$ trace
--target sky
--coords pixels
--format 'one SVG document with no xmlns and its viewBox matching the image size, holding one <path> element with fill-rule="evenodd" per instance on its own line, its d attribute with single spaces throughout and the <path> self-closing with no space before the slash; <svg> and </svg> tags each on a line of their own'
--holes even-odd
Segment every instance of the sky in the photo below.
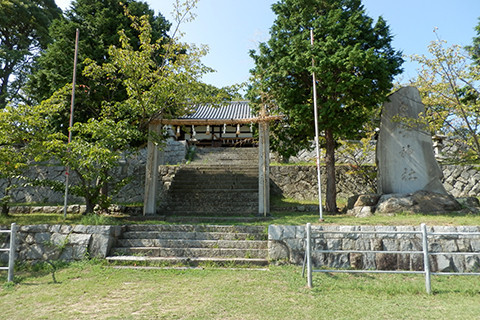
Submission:
<svg viewBox="0 0 480 320">
<path fill-rule="evenodd" d="M 249 55 L 250 50 L 257 49 L 259 43 L 268 41 L 270 28 L 276 18 L 270 6 L 278 0 L 200 0 L 194 12 L 198 15 L 194 21 L 183 24 L 180 28 L 184 35 L 182 41 L 199 45 L 203 44 L 209 46 L 209 53 L 202 60 L 205 65 L 217 71 L 204 76 L 203 81 L 218 87 L 227 86 L 248 81 L 250 75 L 249 70 L 255 66 Z M 394 37 L 392 46 L 406 55 L 419 54 L 429 55 L 427 47 L 431 41 L 435 40 L 434 28 L 438 28 L 437 34 L 450 44 L 469 45 L 476 34 L 474 28 L 478 25 L 480 14 L 480 0 L 363 0 L 362 2 L 369 16 L 376 20 L 380 15 L 386 20 Z M 156 14 L 160 13 L 173 23 L 172 13 L 174 0 L 146 0 Z M 416 65 L 405 58 L 403 74 L 397 77 L 398 81 L 405 83 L 416 75 Z M 55 0 L 58 6 L 64 9 L 70 7 L 70 0 Z"/>
</svg>

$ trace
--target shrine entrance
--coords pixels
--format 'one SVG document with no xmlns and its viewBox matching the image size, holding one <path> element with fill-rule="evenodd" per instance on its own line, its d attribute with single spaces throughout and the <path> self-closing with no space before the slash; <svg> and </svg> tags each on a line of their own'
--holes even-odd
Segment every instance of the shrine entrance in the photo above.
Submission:
<svg viewBox="0 0 480 320">
<path fill-rule="evenodd" d="M 220 106 L 206 105 L 194 106 L 195 112 L 189 115 L 176 119 L 156 119 L 150 125 L 150 131 L 157 133 L 161 133 L 163 127 L 168 125 L 172 129 L 177 140 L 186 140 L 189 145 L 195 145 L 201 147 L 258 147 L 258 214 L 265 216 L 270 213 L 269 142 L 269 122 L 281 119 L 281 116 L 267 116 L 263 108 L 260 116 L 253 115 L 248 102 L 231 102 Z M 158 166 L 160 165 L 161 151 L 155 143 L 149 141 L 147 158 L 145 184 L 144 215 L 153 215 L 157 213 Z M 254 124 L 258 124 L 258 139 L 254 137 L 253 128 Z"/>
</svg>

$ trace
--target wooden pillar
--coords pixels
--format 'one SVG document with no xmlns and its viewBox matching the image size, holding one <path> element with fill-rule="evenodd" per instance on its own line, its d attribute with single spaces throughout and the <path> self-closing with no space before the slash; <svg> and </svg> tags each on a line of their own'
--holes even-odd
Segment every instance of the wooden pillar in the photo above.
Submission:
<svg viewBox="0 0 480 320">
<path fill-rule="evenodd" d="M 270 188 L 269 165 L 270 161 L 269 156 L 269 122 L 260 122 L 259 125 L 259 215 L 266 216 L 270 214 Z"/>
<path fill-rule="evenodd" d="M 162 155 L 157 143 L 153 142 L 149 139 L 147 147 L 147 159 L 145 175 L 144 205 L 143 215 L 155 215 L 157 207 L 158 179 L 158 167 L 161 161 Z M 161 124 L 152 124 L 149 126 L 149 130 L 157 134 L 161 133 Z"/>
</svg>

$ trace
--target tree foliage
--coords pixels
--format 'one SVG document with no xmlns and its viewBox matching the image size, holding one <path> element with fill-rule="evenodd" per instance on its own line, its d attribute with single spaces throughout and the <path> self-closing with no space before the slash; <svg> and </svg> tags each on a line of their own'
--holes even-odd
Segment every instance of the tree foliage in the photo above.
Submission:
<svg viewBox="0 0 480 320">
<path fill-rule="evenodd" d="M 136 133 L 126 121 L 117 122 L 111 119 L 103 118 L 99 120 L 91 118 L 87 123 L 76 122 L 72 129 L 73 137 L 71 142 L 67 144 L 67 137 L 62 134 L 52 134 L 49 140 L 44 142 L 44 147 L 50 155 L 58 159 L 69 168 L 69 171 L 74 172 L 79 181 L 70 188 L 70 192 L 85 199 L 86 207 L 86 213 L 91 213 L 97 204 L 103 209 L 108 209 L 111 202 L 111 196 L 115 194 L 128 182 L 128 178 L 119 178 L 112 174 L 112 169 L 118 167 L 120 158 L 128 156 L 129 143 Z M 54 182 L 48 182 L 59 189 L 64 186 Z M 114 188 L 109 190 L 110 186 Z"/>
<path fill-rule="evenodd" d="M 120 47 L 113 46 L 108 50 L 112 61 L 99 65 L 92 60 L 83 73 L 94 81 L 106 81 L 113 88 L 120 86 L 126 89 L 127 96 L 125 100 L 119 101 L 103 101 L 103 115 L 120 119 L 127 119 L 131 122 L 137 123 L 139 130 L 145 133 L 148 128 L 148 124 L 154 119 L 169 118 L 182 115 L 188 112 L 191 104 L 202 100 L 201 93 L 204 87 L 200 80 L 201 76 L 212 70 L 202 65 L 200 58 L 207 53 L 206 47 L 198 48 L 180 42 L 174 38 L 167 40 L 162 38 L 152 42 L 151 27 L 146 17 L 137 18 L 131 15 L 132 26 L 140 32 L 139 38 L 140 44 L 138 51 L 131 45 L 130 40 L 124 32 L 120 31 Z M 157 55 L 158 51 L 160 56 L 161 63 L 157 62 Z"/>
<path fill-rule="evenodd" d="M 417 78 L 412 81 L 413 85 L 417 86 L 421 93 L 423 102 L 426 108 L 425 119 L 433 133 L 439 133 L 449 136 L 459 146 L 466 146 L 454 155 L 457 161 L 467 161 L 471 163 L 479 163 L 480 157 L 480 65 L 474 62 L 475 54 L 457 45 L 448 46 L 446 41 L 438 39 L 432 42 L 428 48 L 430 56 L 418 55 L 412 56 L 412 60 L 418 62 L 421 67 L 418 72 Z"/>
<path fill-rule="evenodd" d="M 14 106 L 9 105 L 0 111 L 0 178 L 3 183 L 2 197 L 0 200 L 2 207 L 2 214 L 8 214 L 11 192 L 15 189 L 32 181 L 24 175 L 29 165 L 37 161 L 41 161 L 50 160 L 43 147 L 43 143 L 50 140 L 50 121 L 53 115 L 61 106 L 55 96 L 52 96 L 51 103 L 32 106 L 21 104 Z"/>
<path fill-rule="evenodd" d="M 52 20 L 61 16 L 61 11 L 55 4 L 54 0 L 2 0 L 0 3 L 0 108 L 4 108 L 11 100 L 19 100 L 21 90 L 31 69 L 33 58 L 46 48 L 50 40 L 48 29 Z"/>
<path fill-rule="evenodd" d="M 259 51 L 250 53 L 255 62 L 255 67 L 252 71 L 253 81 L 248 97 L 258 102 L 270 104 L 270 110 L 282 112 L 287 117 L 287 123 L 279 123 L 273 127 L 272 148 L 287 156 L 293 155 L 299 150 L 310 146 L 314 133 L 314 124 L 312 103 L 312 72 L 316 72 L 319 110 L 319 125 L 325 140 L 327 172 L 327 211 L 336 211 L 335 171 L 334 173 L 336 139 L 357 137 L 364 123 L 369 120 L 371 110 L 378 107 L 385 99 L 392 86 L 393 77 L 401 72 L 400 66 L 403 62 L 400 54 L 391 47 L 392 38 L 385 20 L 380 17 L 376 22 L 366 14 L 360 0 L 282 0 L 271 6 L 277 17 L 270 31 L 271 38 L 268 42 L 260 44 Z M 315 35 L 314 46 L 310 42 L 310 32 L 312 28 Z"/>
<path fill-rule="evenodd" d="M 45 143 L 50 155 L 54 155 L 80 177 L 80 183 L 71 190 L 86 199 L 87 213 L 92 212 L 95 203 L 107 208 L 111 198 L 112 192 L 108 194 L 104 190 L 109 186 L 114 186 L 114 191 L 126 181 L 115 181 L 110 171 L 118 165 L 118 160 L 127 152 L 135 150 L 138 141 L 145 141 L 149 133 L 149 125 L 153 120 L 178 116 L 182 115 L 189 111 L 191 104 L 197 101 L 203 101 L 201 93 L 205 87 L 200 81 L 201 75 L 212 70 L 202 65 L 200 58 L 206 53 L 206 48 L 197 48 L 180 42 L 175 37 L 153 40 L 152 31 L 148 16 L 136 17 L 127 10 L 126 15 L 130 19 L 132 28 L 138 33 L 137 41 L 132 41 L 124 31 L 120 31 L 119 45 L 110 47 L 108 53 L 109 59 L 101 64 L 87 59 L 83 74 L 92 87 L 77 86 L 88 92 L 104 86 L 110 91 L 115 91 L 118 87 L 125 89 L 125 98 L 121 100 L 103 100 L 99 105 L 98 115 L 85 121 L 77 121 L 72 129 L 73 136 L 71 144 L 66 144 L 67 134 L 61 131 L 50 136 L 50 141 Z M 160 144 L 164 135 L 149 136 Z M 68 97 L 66 87 L 56 93 Z M 138 43 L 137 47 L 131 43 Z"/>
<path fill-rule="evenodd" d="M 140 45 L 138 31 L 132 27 L 130 18 L 125 15 L 125 8 L 128 8 L 130 15 L 138 17 L 146 15 L 152 28 L 151 36 L 154 41 L 161 38 L 166 39 L 170 24 L 162 15 L 155 16 L 153 12 L 146 3 L 133 0 L 120 1 L 116 0 L 97 1 L 93 0 L 77 0 L 72 3 L 71 9 L 66 12 L 64 18 L 54 21 L 50 29 L 52 42 L 47 49 L 38 59 L 38 66 L 30 78 L 26 89 L 28 93 L 32 103 L 38 103 L 50 97 L 53 93 L 72 81 L 76 28 L 80 32 L 78 64 L 78 70 L 82 70 L 91 60 L 100 65 L 111 60 L 108 50 L 112 46 L 119 45 L 121 31 L 130 39 L 132 48 L 138 49 Z M 84 123 L 91 117 L 100 116 L 102 101 L 115 101 L 124 100 L 127 96 L 124 88 L 120 87 L 113 88 L 106 83 L 95 82 L 87 76 L 77 73 L 77 83 L 81 85 L 76 95 L 76 119 Z M 69 111 L 68 107 L 60 113 L 55 121 L 56 126 L 66 132 L 64 124 L 68 123 Z M 155 59 L 160 59 L 158 54 Z"/>
<path fill-rule="evenodd" d="M 472 39 L 472 45 L 466 47 L 466 49 L 469 53 L 471 57 L 476 64 L 480 64 L 480 19 L 479 17 L 479 21 L 475 29 L 477 36 Z"/>
</svg>

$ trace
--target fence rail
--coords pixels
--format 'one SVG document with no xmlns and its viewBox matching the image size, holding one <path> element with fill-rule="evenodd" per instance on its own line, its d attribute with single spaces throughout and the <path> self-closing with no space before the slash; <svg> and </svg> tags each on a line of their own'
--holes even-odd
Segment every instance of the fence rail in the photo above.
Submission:
<svg viewBox="0 0 480 320">
<path fill-rule="evenodd" d="M 15 223 L 11 223 L 11 229 L 9 230 L 0 230 L 0 233 L 9 233 L 10 235 L 10 243 L 9 248 L 4 248 L 0 249 L 0 252 L 9 252 L 8 267 L 0 267 L 0 270 L 8 270 L 8 274 L 7 279 L 8 283 L 13 281 L 14 273 L 15 248 L 16 242 L 15 237 L 16 239 L 16 230 L 17 228 Z"/>
<path fill-rule="evenodd" d="M 302 275 L 304 276 L 306 266 L 307 270 L 307 277 L 308 287 L 313 288 L 312 272 L 329 273 L 375 273 L 416 274 L 425 274 L 425 285 L 427 293 L 431 294 L 431 276 L 434 275 L 475 275 L 480 276 L 479 272 L 432 272 L 430 266 L 429 256 L 436 255 L 480 255 L 480 252 L 430 252 L 428 246 L 429 237 L 450 236 L 457 238 L 461 236 L 480 236 L 480 232 L 427 232 L 427 228 L 425 224 L 421 224 L 420 231 L 354 231 L 356 230 L 341 231 L 316 230 L 317 233 L 321 233 L 325 235 L 330 234 L 372 234 L 417 235 L 421 235 L 422 241 L 422 251 L 396 250 L 387 250 L 383 251 L 375 250 L 314 250 L 318 253 L 337 254 L 357 253 L 362 254 L 375 254 L 379 253 L 384 254 L 423 254 L 423 271 L 397 270 L 358 270 L 322 269 L 312 270 L 311 224 L 307 222 L 306 229 L 306 244 Z"/>
</svg>

